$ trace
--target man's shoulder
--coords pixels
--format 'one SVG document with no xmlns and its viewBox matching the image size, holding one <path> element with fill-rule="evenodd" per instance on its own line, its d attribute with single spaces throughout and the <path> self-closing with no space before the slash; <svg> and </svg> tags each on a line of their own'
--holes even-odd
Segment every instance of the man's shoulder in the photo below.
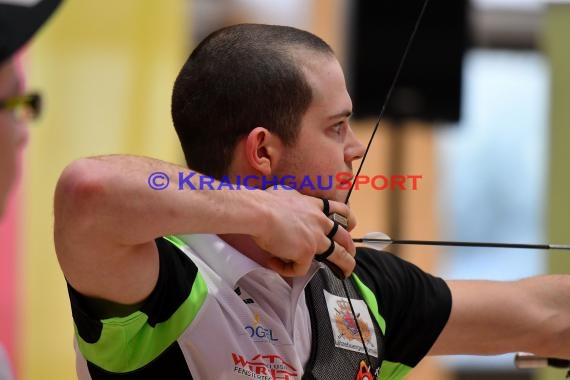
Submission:
<svg viewBox="0 0 570 380">
<path fill-rule="evenodd" d="M 401 258 L 389 252 L 363 247 L 359 247 L 355 256 L 356 264 L 354 272 L 362 281 L 378 288 L 392 287 L 403 288 L 423 287 L 426 283 L 430 284 L 443 282 L 443 280 L 424 271 L 416 265 Z"/>
<path fill-rule="evenodd" d="M 357 267 L 362 266 L 372 265 L 376 266 L 411 265 L 411 264 L 391 253 L 390 252 L 378 250 L 366 247 L 357 247 L 356 252 L 355 258 Z"/>
</svg>

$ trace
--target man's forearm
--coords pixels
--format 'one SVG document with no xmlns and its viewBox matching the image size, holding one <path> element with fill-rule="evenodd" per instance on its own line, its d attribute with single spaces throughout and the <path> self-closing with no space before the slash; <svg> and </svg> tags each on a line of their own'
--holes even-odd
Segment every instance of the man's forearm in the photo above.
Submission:
<svg viewBox="0 0 570 380">
<path fill-rule="evenodd" d="M 454 355 L 459 354 L 492 355 L 518 351 L 531 352 L 540 356 L 570 358 L 570 275 L 550 275 L 529 278 L 517 281 L 498 281 L 462 280 L 448 281 L 452 294 L 453 301 L 452 310 L 448 322 L 429 353 L 433 355 Z"/>
<path fill-rule="evenodd" d="M 241 191 L 233 191 L 224 186 L 219 190 L 212 190 L 204 186 L 199 174 L 191 175 L 191 170 L 183 167 L 150 158 L 130 156 L 103 156 L 78 160 L 65 169 L 58 184 L 55 201 L 56 213 L 65 214 L 65 218 L 81 227 L 81 223 L 88 223 L 84 228 L 95 229 L 99 233 L 126 245 L 134 245 L 147 242 L 159 236 L 180 233 L 251 233 L 260 223 L 254 223 L 264 217 L 263 198 L 268 196 L 261 190 Z M 156 190 L 150 187 L 165 184 L 166 178 L 150 178 L 152 174 L 158 172 L 167 176 L 170 182 L 164 190 Z M 215 189 L 219 183 L 213 183 Z"/>
<path fill-rule="evenodd" d="M 200 176 L 179 176 L 180 172 L 190 174 L 190 169 L 148 158 L 128 156 L 106 156 L 79 160 L 65 169 L 58 183 L 55 195 L 54 226 L 54 240 L 59 261 L 65 276 L 75 289 L 86 295 L 127 304 L 138 303 L 150 294 L 158 277 L 158 259 L 154 238 L 172 234 L 193 234 L 200 233 L 249 235 L 256 248 L 257 262 L 287 277 L 305 274 L 309 269 L 314 255 L 327 249 L 332 243 L 326 235 L 334 223 L 322 212 L 323 200 L 303 195 L 294 190 L 233 190 L 216 182 L 212 184 L 214 189 L 201 189 Z M 348 275 L 354 267 L 354 246 L 348 232 L 341 228 L 334 235 L 334 252 L 330 261 Z M 165 190 L 154 190 L 149 185 L 149 175 L 158 171 L 169 177 L 171 182 Z M 350 216 L 348 206 L 340 202 L 330 201 L 330 211 Z M 181 178 L 185 186 L 181 191 L 178 183 Z"/>
</svg>

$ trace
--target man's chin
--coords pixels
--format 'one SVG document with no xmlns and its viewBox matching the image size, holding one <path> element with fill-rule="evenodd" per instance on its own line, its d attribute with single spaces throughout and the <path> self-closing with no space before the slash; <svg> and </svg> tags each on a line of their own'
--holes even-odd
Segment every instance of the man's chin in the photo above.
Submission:
<svg viewBox="0 0 570 380">
<path fill-rule="evenodd" d="M 348 195 L 348 190 L 338 190 L 338 189 L 334 191 L 322 192 L 315 195 L 311 195 L 313 196 L 321 198 L 325 198 L 329 200 L 330 201 L 334 201 L 342 203 L 346 202 L 345 201 L 347 193 Z M 309 195 L 311 194 L 306 194 Z"/>
</svg>

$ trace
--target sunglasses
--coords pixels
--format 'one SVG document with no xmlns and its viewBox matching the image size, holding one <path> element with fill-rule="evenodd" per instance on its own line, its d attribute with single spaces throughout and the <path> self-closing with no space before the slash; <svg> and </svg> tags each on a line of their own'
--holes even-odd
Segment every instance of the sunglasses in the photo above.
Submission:
<svg viewBox="0 0 570 380">
<path fill-rule="evenodd" d="M 13 112 L 16 117 L 20 120 L 30 121 L 37 119 L 41 111 L 41 96 L 38 92 L 24 95 L 12 97 L 4 100 L 0 100 L 0 110 L 7 110 Z"/>
</svg>

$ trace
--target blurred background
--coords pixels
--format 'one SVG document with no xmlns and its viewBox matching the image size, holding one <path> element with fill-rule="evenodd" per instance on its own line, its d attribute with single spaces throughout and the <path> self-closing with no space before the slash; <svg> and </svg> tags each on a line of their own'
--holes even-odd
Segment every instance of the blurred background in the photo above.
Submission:
<svg viewBox="0 0 570 380">
<path fill-rule="evenodd" d="M 0 338 L 14 366 L 18 379 L 74 379 L 75 375 L 72 342 L 73 328 L 65 284 L 54 253 L 52 231 L 52 197 L 58 175 L 69 162 L 83 156 L 119 153 L 146 155 L 182 164 L 183 159 L 170 118 L 170 94 L 173 81 L 191 49 L 207 34 L 224 25 L 242 22 L 257 22 L 297 26 L 319 35 L 334 48 L 345 70 L 354 105 L 353 127 L 363 142 L 367 142 L 422 3 L 418 1 L 328 0 L 176 0 L 146 1 L 134 0 L 82 2 L 67 0 L 21 56 L 28 88 L 41 91 L 45 99 L 45 113 L 31 128 L 30 143 L 22 157 L 22 175 L 18 188 L 12 193 L 7 217 L 0 225 Z M 351 201 L 360 222 L 353 236 L 381 230 L 395 238 L 489 241 L 570 243 L 567 227 L 570 223 L 570 174 L 564 165 L 570 161 L 570 153 L 565 144 L 570 142 L 570 2 L 529 0 L 431 0 L 363 170 L 365 175 L 421 175 L 415 191 L 407 181 L 405 190 L 375 190 L 368 186 L 354 192 Z M 570 256 L 557 252 L 419 247 L 393 247 L 389 250 L 438 275 L 450 278 L 515 279 L 542 273 L 570 273 Z M 457 357 L 426 359 L 408 378 L 417 379 L 562 379 L 562 371 L 525 371 L 513 369 L 513 354 L 496 357 Z"/>
</svg>

